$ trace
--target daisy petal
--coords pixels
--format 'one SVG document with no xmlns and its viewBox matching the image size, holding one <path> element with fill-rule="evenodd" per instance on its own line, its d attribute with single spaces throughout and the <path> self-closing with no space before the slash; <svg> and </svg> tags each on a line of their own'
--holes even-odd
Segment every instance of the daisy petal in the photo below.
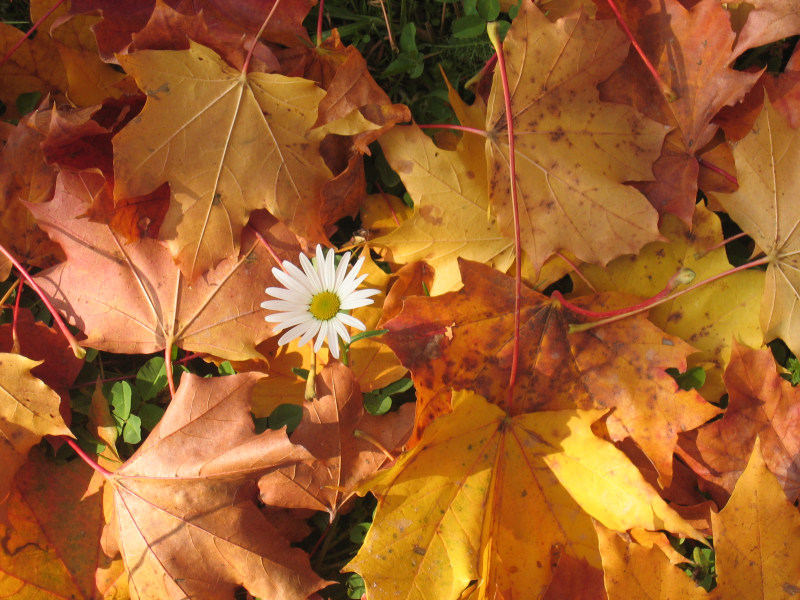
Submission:
<svg viewBox="0 0 800 600">
<path fill-rule="evenodd" d="M 334 252 L 330 251 L 324 254 L 321 245 L 317 245 L 316 253 L 317 259 L 317 272 L 319 273 L 323 287 L 322 289 L 326 291 L 333 291 L 333 277 L 332 277 L 334 270 Z"/>
<path fill-rule="evenodd" d="M 320 329 L 321 321 L 312 320 L 307 322 L 306 327 L 298 344 L 299 346 L 303 346 L 313 339 L 315 335 L 318 335 Z"/>
<path fill-rule="evenodd" d="M 349 298 L 344 302 L 342 302 L 340 306 L 340 310 L 350 310 L 372 304 L 373 300 L 368 298 L 362 299 L 357 299 Z"/>
<path fill-rule="evenodd" d="M 342 323 L 349 326 L 363 331 L 367 328 L 361 321 L 354 317 L 348 314 L 344 313 L 340 313 L 336 316 Z"/>
<path fill-rule="evenodd" d="M 293 265 L 287 263 L 287 273 L 276 268 L 273 268 L 273 274 L 278 281 L 284 288 L 301 292 L 305 292 L 310 294 L 314 293 L 310 286 L 304 273 Z"/>
<path fill-rule="evenodd" d="M 339 264 L 336 270 L 334 286 L 333 289 L 338 291 L 347 273 L 349 260 L 351 253 L 348 251 L 343 255 Z"/>
<path fill-rule="evenodd" d="M 294 290 L 282 288 L 277 288 L 271 287 L 266 289 L 266 293 L 272 296 L 292 303 L 301 305 L 310 303 L 312 296 L 305 292 L 301 292 Z"/>
<path fill-rule="evenodd" d="M 338 334 L 346 343 L 349 343 L 351 339 L 349 334 L 346 328 L 340 319 L 337 318 L 330 321 Z"/>
<path fill-rule="evenodd" d="M 271 300 L 262 302 L 260 306 L 265 309 L 274 311 L 283 312 L 293 312 L 297 310 L 302 306 L 295 303 L 288 302 L 284 300 Z"/>
<path fill-rule="evenodd" d="M 328 346 L 332 355 L 335 359 L 339 359 L 339 343 L 337 334 L 333 324 L 335 322 L 335 318 L 334 320 L 330 320 L 324 323 L 324 326 L 326 326 L 326 337 L 328 341 Z"/>
<path fill-rule="evenodd" d="M 282 328 L 292 327 L 301 323 L 304 323 L 309 321 L 307 314 L 299 314 L 281 313 L 281 321 L 271 321 L 279 323 Z"/>
<path fill-rule="evenodd" d="M 319 351 L 325 338 L 325 332 L 323 327 L 324 323 L 320 321 L 320 330 L 316 338 L 314 345 L 314 351 L 315 353 Z"/>
<path fill-rule="evenodd" d="M 301 254 L 300 257 L 301 265 L 308 279 L 316 293 L 324 290 L 324 286 L 317 270 L 311 262 L 305 255 Z"/>
<path fill-rule="evenodd" d="M 278 345 L 283 345 L 288 343 L 292 341 L 300 336 L 304 328 L 304 324 L 300 324 L 293 327 L 286 332 L 281 336 L 278 341 Z"/>
<path fill-rule="evenodd" d="M 345 298 L 354 292 L 363 279 L 367 276 L 364 275 L 355 280 L 349 281 L 346 280 L 339 288 L 338 293 L 341 298 Z"/>
</svg>

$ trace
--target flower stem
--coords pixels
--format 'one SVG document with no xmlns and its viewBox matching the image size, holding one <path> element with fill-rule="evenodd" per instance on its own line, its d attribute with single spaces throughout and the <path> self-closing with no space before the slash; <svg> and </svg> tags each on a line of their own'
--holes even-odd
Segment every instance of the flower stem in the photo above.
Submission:
<svg viewBox="0 0 800 600">
<path fill-rule="evenodd" d="M 100 465 L 87 454 L 84 451 L 77 443 L 74 439 L 66 436 L 62 436 L 67 443 L 81 458 L 87 464 L 97 472 L 106 477 L 113 475 L 112 473 Z"/>
<path fill-rule="evenodd" d="M 608 324 L 635 314 L 646 311 L 654 307 L 675 299 L 683 295 L 691 292 L 705 285 L 740 271 L 765 264 L 770 263 L 773 259 L 769 257 L 762 258 L 728 270 L 711 277 L 688 287 L 661 298 L 654 302 L 646 301 L 647 306 L 633 310 L 627 309 L 629 311 L 622 314 L 615 315 L 596 321 L 569 325 L 569 333 L 575 333 L 588 330 L 600 325 Z"/>
<path fill-rule="evenodd" d="M 386 27 L 388 39 L 392 51 L 396 53 L 399 52 L 392 33 L 391 26 L 386 9 L 384 0 L 378 0 L 381 8 L 382 14 Z"/>
<path fill-rule="evenodd" d="M 515 301 L 514 324 L 514 336 L 511 367 L 508 388 L 507 410 L 510 414 L 513 406 L 514 388 L 516 383 L 519 358 L 520 336 L 520 326 L 522 283 L 521 267 L 522 261 L 520 225 L 516 178 L 515 141 L 510 91 L 502 43 L 499 37 L 498 26 L 497 22 L 487 23 L 487 33 L 497 55 L 497 62 L 501 78 L 507 125 L 507 133 L 509 148 L 509 174 L 513 216 L 515 249 Z"/>
<path fill-rule="evenodd" d="M 21 283 L 22 279 L 17 279 L 9 288 L 0 300 L 0 305 L 5 305 L 10 297 Z"/>
<path fill-rule="evenodd" d="M 12 321 L 12 353 L 20 353 L 20 348 L 17 330 L 18 317 L 20 306 L 20 302 L 24 284 L 21 280 L 18 280 L 19 284 L 18 292 L 15 299 Z"/>
<path fill-rule="evenodd" d="M 470 90 L 474 87 L 486 76 L 493 71 L 497 62 L 497 55 L 496 53 L 490 57 L 478 73 L 469 79 L 464 85 L 465 88 Z"/>
<path fill-rule="evenodd" d="M 559 251 L 558 250 L 555 254 L 568 264 L 572 270 L 587 286 L 591 290 L 596 293 L 597 291 L 593 285 L 573 262 L 567 258 L 564 254 Z"/>
<path fill-rule="evenodd" d="M 315 380 L 316 374 L 316 353 L 312 346 L 312 355 L 310 368 L 306 383 L 305 392 L 304 396 L 306 400 L 312 400 L 316 398 Z"/>
<path fill-rule="evenodd" d="M 79 344 L 76 339 L 69 330 L 59 314 L 43 291 L 26 270 L 6 248 L 0 244 L 0 252 L 5 255 L 18 271 L 29 285 L 34 289 L 52 315 L 56 324 L 68 342 L 73 352 L 77 358 L 82 359 L 86 356 L 86 351 Z"/>
</svg>

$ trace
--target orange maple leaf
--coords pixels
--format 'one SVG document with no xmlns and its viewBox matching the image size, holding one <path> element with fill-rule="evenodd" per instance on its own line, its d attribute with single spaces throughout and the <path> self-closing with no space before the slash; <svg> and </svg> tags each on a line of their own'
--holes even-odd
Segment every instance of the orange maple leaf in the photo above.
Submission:
<svg viewBox="0 0 800 600">
<path fill-rule="evenodd" d="M 626 0 L 618 3 L 633 34 L 667 86 L 678 98 L 669 102 L 634 49 L 630 49 L 627 59 L 601 86 L 601 97 L 606 100 L 627 103 L 651 118 L 676 128 L 676 133 L 670 137 L 672 144 L 664 147 L 664 153 L 654 169 L 659 181 L 655 184 L 645 184 L 643 189 L 659 213 L 671 212 L 690 225 L 696 199 L 699 166 L 695 157 L 712 139 L 718 127 L 711 121 L 722 107 L 738 102 L 760 74 L 735 71 L 731 66 L 734 60 L 733 45 L 736 37 L 730 26 L 729 15 L 717 0 L 702 0 L 688 10 L 676 0 L 649 0 L 645 2 Z"/>
<path fill-rule="evenodd" d="M 275 263 L 267 251 L 250 233 L 246 237 L 246 247 L 242 256 L 226 259 L 202 279 L 190 284 L 174 264 L 168 250 L 156 240 L 144 239 L 129 244 L 107 225 L 92 222 L 79 216 L 87 210 L 92 193 L 104 189 L 105 181 L 100 173 L 62 171 L 59 176 L 55 200 L 46 204 L 31 206 L 41 226 L 65 248 L 69 260 L 37 275 L 37 281 L 60 309 L 86 334 L 85 345 L 114 352 L 153 353 L 173 345 L 231 360 L 242 360 L 262 357 L 254 347 L 272 334 L 272 329 L 264 320 L 260 304 L 265 287 L 277 284 L 270 270 Z M 283 259 L 293 260 L 298 253 L 297 239 L 284 227 L 265 214 L 265 219 L 254 224 Z"/>
<path fill-rule="evenodd" d="M 30 597 L 53 600 L 69 597 L 78 600 L 99 600 L 103 598 L 128 598 L 127 579 L 120 556 L 108 553 L 98 541 L 104 525 L 104 480 L 81 460 L 74 460 L 66 464 L 57 464 L 46 456 L 42 448 L 32 450 L 25 468 L 18 473 L 6 505 L 7 520 L 0 520 L 0 578 L 5 596 L 19 598 Z"/>
<path fill-rule="evenodd" d="M 291 443 L 284 431 L 269 431 L 256 435 L 249 407 L 253 387 L 260 375 L 247 373 L 209 380 L 187 373 L 161 421 L 131 458 L 107 479 L 114 492 L 114 517 L 110 532 L 122 552 L 133 593 L 140 598 L 179 599 L 187 597 L 212 600 L 231 596 L 240 584 L 259 597 L 304 600 L 325 583 L 311 571 L 306 553 L 291 546 L 262 515 L 255 503 L 257 479 L 275 469 L 312 458 L 304 449 Z"/>
<path fill-rule="evenodd" d="M 682 391 L 664 370 L 673 366 L 685 371 L 685 357 L 694 350 L 679 338 L 666 334 L 640 315 L 583 332 L 568 334 L 569 325 L 583 320 L 544 296 L 523 287 L 521 310 L 520 352 L 513 415 L 536 410 L 557 410 L 571 408 L 615 408 L 607 423 L 613 440 L 631 436 L 657 467 L 665 486 L 671 478 L 673 449 L 679 432 L 695 428 L 717 415 L 720 410 L 705 401 L 696 391 Z M 507 407 L 505 390 L 510 373 L 515 301 L 513 279 L 483 265 L 461 260 L 463 290 L 434 298 L 412 297 L 406 299 L 402 313 L 384 325 L 389 331 L 384 340 L 412 372 L 418 395 L 417 433 L 436 415 L 447 411 L 450 389 L 473 389 L 500 406 Z M 588 308 L 605 311 L 616 302 L 628 303 L 631 298 L 609 295 L 572 300 Z"/>
<path fill-rule="evenodd" d="M 388 459 L 384 451 L 392 451 L 399 447 L 410 434 L 413 422 L 413 406 L 405 403 L 399 411 L 380 416 L 365 414 L 360 387 L 352 371 L 337 361 L 328 364 L 316 378 L 317 399 L 303 403 L 303 419 L 292 435 L 292 442 L 306 448 L 317 460 L 310 464 L 299 464 L 276 470 L 260 479 L 261 500 L 268 505 L 329 511 L 332 521 L 362 481 L 381 468 Z"/>
<path fill-rule="evenodd" d="M 768 466 L 777 478 L 789 499 L 793 501 L 800 497 L 800 474 L 796 465 L 800 454 L 800 415 L 797 408 L 800 404 L 800 388 L 795 388 L 778 374 L 774 359 L 770 350 L 752 350 L 734 340 L 730 364 L 725 372 L 724 378 L 729 397 L 728 406 L 722 418 L 696 430 L 680 435 L 679 454 L 702 479 L 701 487 L 711 494 L 720 506 L 724 505 L 747 464 L 747 455 L 758 436 L 761 441 L 761 451 Z"/>
</svg>

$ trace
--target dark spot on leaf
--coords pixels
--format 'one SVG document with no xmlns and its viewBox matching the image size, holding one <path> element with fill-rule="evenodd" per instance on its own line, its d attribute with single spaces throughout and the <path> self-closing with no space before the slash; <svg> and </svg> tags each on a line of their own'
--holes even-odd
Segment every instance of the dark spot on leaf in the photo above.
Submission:
<svg viewBox="0 0 800 600">
<path fill-rule="evenodd" d="M 562 139 L 565 135 L 563 128 L 559 126 L 555 131 L 550 132 L 549 137 L 552 142 L 556 142 Z"/>
</svg>

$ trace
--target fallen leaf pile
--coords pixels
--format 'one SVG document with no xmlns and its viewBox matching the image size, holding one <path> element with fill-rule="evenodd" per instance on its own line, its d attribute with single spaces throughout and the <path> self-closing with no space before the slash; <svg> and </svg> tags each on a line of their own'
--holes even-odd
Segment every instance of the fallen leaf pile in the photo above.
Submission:
<svg viewBox="0 0 800 600">
<path fill-rule="evenodd" d="M 370 492 L 378 502 L 361 548 L 338 563 L 363 578 L 367 600 L 699 598 L 789 598 L 800 593 L 800 391 L 765 344 L 775 341 L 800 355 L 800 50 L 780 74 L 733 68 L 752 49 L 800 34 L 798 2 L 721 3 L 716 0 L 619 0 L 617 16 L 606 2 L 567 2 L 556 10 L 523 0 L 503 42 L 508 98 L 498 69 L 484 74 L 469 105 L 450 87 L 449 102 L 466 131 L 447 138 L 428 136 L 373 78 L 366 58 L 334 32 L 316 47 L 305 29 L 312 0 L 73 1 L 32 0 L 31 19 L 45 18 L 32 40 L 8 25 L 0 25 L 0 56 L 21 45 L 0 68 L 0 98 L 7 108 L 0 132 L 0 240 L 91 353 L 86 361 L 133 355 L 200 359 L 213 377 L 183 371 L 177 385 L 157 399 L 144 382 L 118 382 L 120 396 L 79 395 L 74 384 L 86 362 L 74 357 L 66 340 L 28 309 L 5 304 L 0 341 L 0 596 L 7 598 L 154 599 L 319 598 L 328 584 L 305 541 L 316 512 L 331 528 Z M 353 311 L 370 332 L 336 358 L 295 343 L 280 347 L 262 306 L 266 288 L 280 285 L 272 268 L 331 243 L 345 217 L 360 219 L 348 246 L 365 257 L 366 286 L 379 290 L 373 305 Z M 368 186 L 365 157 L 379 151 L 413 200 L 413 207 Z M 735 269 L 723 245 L 723 228 L 738 227 L 749 239 L 754 268 Z M 408 374 L 417 398 L 385 414 L 370 407 Z M 716 587 L 707 593 L 681 545 L 716 556 Z M 600 319 L 656 296 L 685 269 L 696 277 L 668 288 L 676 296 L 620 318 Z M 261 428 L 287 405 L 303 415 L 295 429 Z M 59 448 L 68 440 L 94 450 L 95 471 Z M 34 111 L 19 115 L 17 98 L 35 91 L 42 97 Z M 0 272 L 6 291 L 19 275 L 3 257 Z M 144 440 L 132 440 L 126 423 L 145 419 Z M 700 370 L 705 383 L 685 387 L 684 377 Z M 638 39 L 659 82 L 629 40 Z M 137 449 L 120 455 L 121 438 Z"/>
</svg>

